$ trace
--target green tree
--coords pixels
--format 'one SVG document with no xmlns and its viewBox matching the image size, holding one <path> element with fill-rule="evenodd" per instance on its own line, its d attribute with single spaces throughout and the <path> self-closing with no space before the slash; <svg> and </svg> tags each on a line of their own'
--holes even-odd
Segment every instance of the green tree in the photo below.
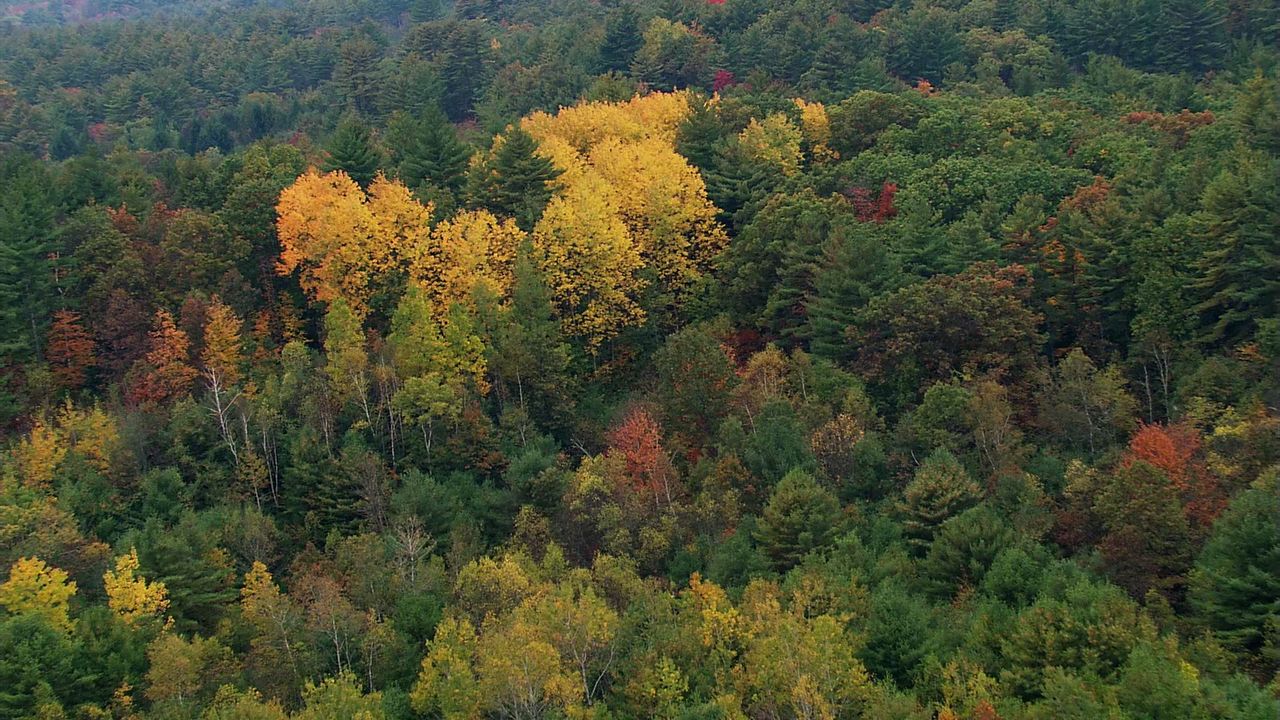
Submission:
<svg viewBox="0 0 1280 720">
<path fill-rule="evenodd" d="M 470 179 L 469 194 L 474 202 L 500 216 L 514 218 L 522 230 L 532 231 L 556 188 L 556 180 L 563 173 L 549 159 L 539 154 L 537 143 L 531 135 L 516 126 L 495 140 L 495 147 L 486 161 L 474 166 Z"/>
<path fill-rule="evenodd" d="M 1163 0 L 1161 15 L 1158 22 L 1161 42 L 1160 60 L 1162 69 L 1188 71 L 1196 74 L 1221 65 L 1228 46 L 1226 27 L 1228 11 L 1225 3 L 1220 0 Z"/>
<path fill-rule="evenodd" d="M 325 172 L 340 170 L 344 172 L 362 187 L 367 188 L 374 178 L 382 163 L 382 156 L 372 137 L 370 129 L 356 118 L 348 117 L 340 123 L 326 145 L 327 157 L 323 166 Z"/>
<path fill-rule="evenodd" d="M 399 146 L 394 148 L 398 153 L 400 178 L 409 187 L 416 190 L 424 187 L 456 193 L 461 190 L 471 154 L 470 148 L 458 140 L 455 129 L 441 112 L 433 109 L 426 111 L 421 117 L 412 118 L 407 115 L 398 115 L 392 122 L 401 126 L 394 137 Z M 429 198 L 432 193 L 429 189 L 426 194 Z"/>
<path fill-rule="evenodd" d="M 607 18 L 603 43 L 600 52 L 600 69 L 604 72 L 614 72 L 625 71 L 630 68 L 633 59 L 643 42 L 640 27 L 640 18 L 633 4 L 628 2 L 613 10 Z"/>
<path fill-rule="evenodd" d="M 957 459 L 949 451 L 938 449 L 917 468 L 913 477 L 904 489 L 899 511 L 902 517 L 908 544 L 920 554 L 925 552 L 943 523 L 981 501 L 981 490 Z"/>
<path fill-rule="evenodd" d="M 1280 490 L 1274 477 L 1237 496 L 1214 525 L 1212 534 L 1196 562 L 1190 581 L 1189 601 L 1194 611 L 1229 647 L 1255 655 L 1266 652 L 1268 665 L 1280 665 L 1280 648 L 1273 637 L 1280 627 L 1280 533 Z"/>
<path fill-rule="evenodd" d="M 808 553 L 825 548 L 832 542 L 839 527 L 840 509 L 838 500 L 827 490 L 821 487 L 809 473 L 802 470 L 793 470 L 784 477 L 774 489 L 757 526 L 757 539 L 778 570 L 785 571 L 794 566 Z"/>
<path fill-rule="evenodd" d="M 54 211 L 49 177 L 44 167 L 25 155 L 11 152 L 0 159 L 0 364 L 10 365 L 39 357 L 48 312 L 49 292 L 52 275 L 47 254 L 53 249 L 51 237 L 53 229 Z"/>
</svg>

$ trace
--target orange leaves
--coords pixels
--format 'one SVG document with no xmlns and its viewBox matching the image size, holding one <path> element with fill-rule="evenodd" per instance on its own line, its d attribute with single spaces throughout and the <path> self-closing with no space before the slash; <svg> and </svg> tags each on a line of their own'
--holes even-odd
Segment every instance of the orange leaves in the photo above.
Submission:
<svg viewBox="0 0 1280 720">
<path fill-rule="evenodd" d="M 138 373 L 128 390 L 128 399 L 135 404 L 167 402 L 189 392 L 197 372 L 189 363 L 190 341 L 186 333 L 176 326 L 173 316 L 164 309 L 155 314 L 155 325 L 149 336 L 149 349 L 143 361 L 134 367 Z"/>
<path fill-rule="evenodd" d="M 662 495 L 669 503 L 671 498 L 668 478 L 671 473 L 669 458 L 661 443 L 662 431 L 660 426 L 644 408 L 636 408 L 629 412 L 622 422 L 607 434 L 607 439 L 611 447 L 610 452 L 621 456 L 625 460 L 626 474 L 634 487 L 646 489 L 653 493 L 656 505 Z"/>
<path fill-rule="evenodd" d="M 201 361 L 207 374 L 217 377 L 218 385 L 229 386 L 238 382 L 240 375 L 240 367 L 244 361 L 241 331 L 241 323 L 232 310 L 215 295 L 211 300 L 206 314 L 207 318 L 204 330 L 204 349 L 201 355 Z"/>
<path fill-rule="evenodd" d="M 88 369 L 97 364 L 92 337 L 84 327 L 79 314 L 69 310 L 61 310 L 54 313 L 52 324 L 47 335 L 46 359 L 48 360 L 54 380 L 61 389 L 70 390 L 78 389 L 85 384 Z"/>
<path fill-rule="evenodd" d="M 1208 527 L 1226 506 L 1226 496 L 1218 482 L 1212 475 L 1201 458 L 1202 440 L 1195 428 L 1185 425 L 1166 426 L 1155 424 L 1142 424 L 1130 441 L 1127 451 L 1121 463 L 1122 467 L 1127 468 L 1137 461 L 1143 461 L 1161 470 L 1169 479 L 1183 500 L 1187 519 L 1202 527 Z"/>
</svg>

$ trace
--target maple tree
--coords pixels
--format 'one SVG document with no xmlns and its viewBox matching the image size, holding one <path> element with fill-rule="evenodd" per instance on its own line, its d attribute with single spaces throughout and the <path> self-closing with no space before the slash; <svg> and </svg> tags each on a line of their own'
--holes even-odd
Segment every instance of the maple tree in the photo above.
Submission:
<svg viewBox="0 0 1280 720">
<path fill-rule="evenodd" d="M 660 509 L 662 499 L 669 505 L 672 501 L 670 461 L 662 445 L 662 435 L 661 428 L 649 412 L 642 408 L 635 408 L 626 414 L 622 420 L 607 435 L 610 451 L 620 454 L 625 460 L 627 477 L 636 489 L 647 490 L 653 497 L 655 508 Z"/>
<path fill-rule="evenodd" d="M 527 237 L 512 218 L 501 220 L 486 210 L 461 212 L 437 224 L 431 231 L 429 248 L 409 265 L 409 276 L 425 289 L 433 305 L 444 309 L 456 303 L 471 303 L 475 292 L 480 288 L 498 298 L 507 298 L 511 288 L 513 267 L 517 250 Z"/>
</svg>

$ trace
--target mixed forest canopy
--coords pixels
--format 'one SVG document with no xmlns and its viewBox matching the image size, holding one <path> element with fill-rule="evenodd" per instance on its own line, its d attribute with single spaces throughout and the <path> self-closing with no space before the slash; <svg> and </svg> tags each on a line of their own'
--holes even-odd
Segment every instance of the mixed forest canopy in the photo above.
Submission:
<svg viewBox="0 0 1280 720">
<path fill-rule="evenodd" d="M 1280 715 L 1280 9 L 1276 0 L 172 0 L 0 0 L 0 720 L 14 719 L 913 720 L 1273 720 Z"/>
</svg>

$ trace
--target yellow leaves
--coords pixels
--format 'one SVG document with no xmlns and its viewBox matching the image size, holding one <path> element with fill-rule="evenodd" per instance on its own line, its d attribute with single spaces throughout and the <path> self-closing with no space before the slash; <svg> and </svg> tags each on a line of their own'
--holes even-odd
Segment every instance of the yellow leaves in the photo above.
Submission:
<svg viewBox="0 0 1280 720">
<path fill-rule="evenodd" d="M 558 138 L 583 154 L 606 137 L 627 141 L 656 139 L 669 146 L 673 145 L 678 127 L 690 112 L 688 92 L 654 93 L 622 102 L 589 102 L 562 109 L 554 115 L 543 112 L 534 113 L 521 122 L 521 127 L 542 144 L 552 138 Z"/>
<path fill-rule="evenodd" d="M 482 286 L 498 298 L 507 296 L 511 287 L 515 254 L 527 235 L 510 219 L 500 220 L 487 210 L 462 212 L 438 224 L 431 233 L 430 251 L 414 258 L 410 265 L 410 277 L 425 289 L 434 307 L 443 308 L 470 301 L 477 287 Z"/>
<path fill-rule="evenodd" d="M 752 118 L 747 127 L 742 130 L 738 137 L 739 146 L 745 151 L 748 157 L 763 164 L 772 166 L 779 172 L 788 176 L 794 175 L 799 171 L 802 159 L 801 146 L 802 134 L 786 116 L 780 113 L 770 115 L 762 122 Z"/>
<path fill-rule="evenodd" d="M 728 243 L 727 234 L 716 220 L 717 210 L 707 197 L 705 184 L 699 172 L 674 150 L 668 141 L 646 139 L 630 143 L 613 140 L 603 142 L 590 152 L 590 163 L 611 190 L 614 204 L 627 227 L 644 263 L 654 270 L 660 287 L 674 297 L 678 306 L 686 300 L 698 279 L 711 270 L 712 261 Z"/>
<path fill-rule="evenodd" d="M 68 604 L 70 599 L 76 592 L 76 583 L 68 580 L 68 574 L 59 568 L 51 567 L 36 557 L 20 558 L 10 569 L 8 580 L 0 586 L 0 603 L 8 612 L 19 615 L 30 615 L 43 618 L 53 627 L 65 632 L 71 632 L 73 623 L 69 616 Z"/>
<path fill-rule="evenodd" d="M 361 316 L 367 309 L 367 303 L 376 292 L 378 280 L 392 269 L 401 268 L 426 251 L 432 207 L 419 204 L 402 184 L 379 176 L 370 184 L 368 196 L 346 173 L 336 171 L 321 175 L 312 168 L 282 192 L 277 207 L 277 229 L 282 249 L 277 271 L 283 275 L 299 272 L 299 284 L 314 300 L 327 302 L 343 297 Z"/>
<path fill-rule="evenodd" d="M 215 295 L 211 299 L 206 315 L 206 323 L 204 329 L 204 348 L 200 358 L 206 373 L 222 387 L 232 385 L 239 381 L 240 367 L 243 362 L 243 346 L 241 332 L 241 321 L 235 316 L 234 311 Z"/>
<path fill-rule="evenodd" d="M 104 583 L 108 598 L 108 606 L 128 624 L 134 625 L 143 619 L 162 615 L 169 606 L 166 587 L 163 582 L 148 583 L 145 578 L 138 574 L 139 562 L 136 550 L 131 548 L 129 553 L 117 558 L 114 570 L 108 570 L 104 575 Z"/>
<path fill-rule="evenodd" d="M 808 102 L 799 98 L 793 100 L 800 112 L 801 130 L 804 138 L 815 161 L 834 161 L 839 159 L 839 153 L 829 146 L 831 136 L 830 121 L 824 105 L 819 102 Z"/>
<path fill-rule="evenodd" d="M 118 428 L 113 418 L 96 406 L 91 409 L 77 409 L 68 398 L 52 423 L 38 418 L 29 435 L 18 443 L 11 455 L 12 467 L 18 479 L 29 489 L 47 490 L 61 464 L 69 452 L 78 452 L 98 471 L 105 474 L 111 469 L 111 460 L 120 443 Z"/>
<path fill-rule="evenodd" d="M 476 634 L 474 626 L 465 619 L 447 617 L 437 626 L 434 638 L 430 641 L 415 684 L 410 695 L 411 706 L 420 713 L 464 720 L 474 720 L 481 716 L 479 687 L 472 666 L 475 654 Z"/>
<path fill-rule="evenodd" d="M 13 459 L 17 474 L 25 486 L 32 489 L 43 490 L 47 489 L 52 481 L 56 469 L 66 455 L 67 449 L 54 429 L 46 425 L 42 420 L 37 420 L 28 437 L 21 441 L 13 452 Z"/>
<path fill-rule="evenodd" d="M 594 175 L 589 175 L 550 202 L 533 233 L 534 259 L 544 274 L 555 303 L 568 332 L 585 338 L 589 349 L 593 351 L 623 328 L 641 323 L 646 315 L 635 299 L 644 283 L 637 275 L 643 263 L 626 227 L 608 199 L 609 191 L 604 182 Z"/>
</svg>

